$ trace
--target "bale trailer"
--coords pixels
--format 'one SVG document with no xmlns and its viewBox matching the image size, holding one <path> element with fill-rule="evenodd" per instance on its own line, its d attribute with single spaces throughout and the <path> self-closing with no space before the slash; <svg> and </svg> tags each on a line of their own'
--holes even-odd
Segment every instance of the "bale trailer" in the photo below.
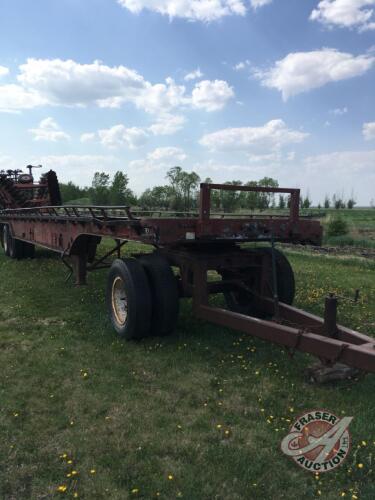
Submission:
<svg viewBox="0 0 375 500">
<path fill-rule="evenodd" d="M 39 183 L 34 183 L 31 165 L 27 174 L 16 171 L 0 172 L 0 216 L 1 242 L 7 257 L 14 259 L 33 258 L 36 245 L 58 253 L 78 285 L 85 285 L 88 272 L 109 267 L 106 294 L 107 307 L 113 327 L 120 336 L 128 340 L 153 335 L 161 336 L 172 333 L 176 325 L 180 298 L 191 297 L 193 314 L 200 319 L 278 344 L 291 352 L 302 351 L 318 357 L 324 367 L 344 366 L 375 373 L 375 339 L 336 323 L 338 298 L 331 294 L 325 299 L 325 312 L 322 318 L 294 307 L 295 283 L 292 267 L 284 254 L 275 246 L 277 242 L 321 245 L 322 227 L 318 221 L 301 217 L 299 211 L 300 193 L 299 189 L 237 186 L 224 184 L 200 184 L 199 213 L 150 213 L 135 211 L 126 206 L 117 207 L 62 205 L 56 174 L 52 171 L 42 176 Z M 289 215 L 236 215 L 214 214 L 211 209 L 211 194 L 212 190 L 241 191 L 269 194 L 280 193 L 289 195 Z M 155 248 L 152 253 L 121 258 L 121 249 L 129 241 L 144 243 Z M 97 247 L 103 238 L 112 238 L 114 247 L 102 257 L 97 257 Z M 209 297 L 214 294 L 223 294 L 226 306 L 218 307 L 210 304 Z M 106 260 L 115 254 L 117 258 L 111 263 Z M 258 243 L 250 248 L 246 243 Z"/>
</svg>

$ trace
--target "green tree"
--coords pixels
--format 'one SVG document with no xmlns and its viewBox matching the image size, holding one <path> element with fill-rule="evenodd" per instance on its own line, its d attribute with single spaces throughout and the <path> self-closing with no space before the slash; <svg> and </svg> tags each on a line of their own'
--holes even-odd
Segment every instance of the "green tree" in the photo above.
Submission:
<svg viewBox="0 0 375 500">
<path fill-rule="evenodd" d="M 109 198 L 110 204 L 115 206 L 124 205 L 134 205 L 136 202 L 136 198 L 134 194 L 128 186 L 129 181 L 128 176 L 120 171 L 116 171 L 109 190 Z"/>
<path fill-rule="evenodd" d="M 285 197 L 282 195 L 279 196 L 279 201 L 278 208 L 280 209 L 284 209 L 286 208 L 286 204 Z"/>
<path fill-rule="evenodd" d="M 259 196 L 259 201 L 258 208 L 262 209 L 266 209 L 270 206 L 275 195 L 272 193 L 260 193 Z M 268 177 L 263 177 L 265 178 L 260 179 L 258 183 L 258 186 L 263 187 L 268 187 L 275 188 L 279 187 L 279 185 L 278 181 L 272 178 Z"/>
<path fill-rule="evenodd" d="M 109 184 L 110 176 L 103 172 L 96 172 L 92 181 L 91 196 L 92 200 L 95 205 L 108 205 L 109 201 L 110 193 Z"/>
<path fill-rule="evenodd" d="M 240 206 L 241 196 L 241 192 L 230 190 L 227 191 L 223 189 L 220 193 L 221 208 L 226 212 L 235 212 Z M 242 185 L 242 182 L 238 180 L 230 181 L 224 183 L 227 185 Z"/>
<path fill-rule="evenodd" d="M 244 192 L 245 202 L 245 207 L 251 210 L 256 210 L 254 209 L 259 208 L 259 201 L 260 195 L 258 192 L 250 191 L 248 192 Z M 258 185 L 257 181 L 250 181 L 245 184 L 245 185 L 249 187 L 257 187 Z"/>
<path fill-rule="evenodd" d="M 88 196 L 88 188 L 81 188 L 73 183 L 71 180 L 67 184 L 59 183 L 60 190 L 63 203 L 67 204 L 67 203 L 89 197 Z"/>
</svg>

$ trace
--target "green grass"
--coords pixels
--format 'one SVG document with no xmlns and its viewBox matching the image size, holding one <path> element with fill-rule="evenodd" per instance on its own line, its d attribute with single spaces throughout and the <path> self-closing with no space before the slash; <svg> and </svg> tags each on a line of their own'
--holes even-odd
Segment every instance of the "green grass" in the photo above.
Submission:
<svg viewBox="0 0 375 500">
<path fill-rule="evenodd" d="M 56 257 L 40 252 L 35 260 L 16 262 L 0 257 L 0 499 L 72 498 L 103 499 L 151 498 L 174 499 L 264 499 L 339 498 L 344 491 L 347 498 L 375 499 L 374 465 L 375 449 L 374 414 L 374 376 L 327 386 L 313 386 L 304 381 L 303 370 L 313 359 L 297 353 L 293 359 L 278 347 L 196 320 L 192 315 L 190 301 L 183 301 L 177 332 L 168 338 L 151 338 L 138 342 L 124 342 L 117 339 L 107 320 L 104 295 L 106 271 L 90 274 L 88 287 L 78 288 L 64 281 L 66 270 Z M 343 323 L 375 336 L 375 264 L 357 259 L 347 260 L 290 252 L 289 256 L 296 273 L 298 290 L 296 304 L 313 312 L 321 313 L 324 295 L 329 291 L 345 294 L 361 289 L 360 304 L 344 303 L 339 311 Z M 344 467 L 317 478 L 299 468 L 280 452 L 280 441 L 286 434 L 292 418 L 310 408 L 326 408 L 340 415 L 354 416 L 351 428 L 353 441 L 350 455 Z M 59 485 L 68 487 L 65 493 L 57 492 Z"/>
<path fill-rule="evenodd" d="M 332 209 L 324 211 L 326 215 L 320 219 L 323 225 L 325 234 L 324 244 L 335 246 L 351 246 L 369 248 L 375 248 L 375 211 L 373 208 L 363 209 L 359 208 L 357 209 L 344 209 L 336 210 Z M 347 235 L 340 237 L 327 237 L 326 234 L 327 225 L 334 217 L 339 217 L 346 221 L 349 227 L 349 231 Z"/>
</svg>

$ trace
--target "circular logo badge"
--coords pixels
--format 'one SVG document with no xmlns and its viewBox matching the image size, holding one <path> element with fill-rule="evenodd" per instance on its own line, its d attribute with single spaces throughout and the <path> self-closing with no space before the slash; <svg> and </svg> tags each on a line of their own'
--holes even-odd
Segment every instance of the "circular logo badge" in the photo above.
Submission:
<svg viewBox="0 0 375 500">
<path fill-rule="evenodd" d="M 347 417 L 339 418 L 328 410 L 314 410 L 308 412 L 301 416 L 295 421 L 290 430 L 288 435 L 284 438 L 281 444 L 281 449 L 283 453 L 290 457 L 301 467 L 313 473 L 330 471 L 342 464 L 350 450 L 350 434 L 348 429 L 353 417 Z"/>
</svg>

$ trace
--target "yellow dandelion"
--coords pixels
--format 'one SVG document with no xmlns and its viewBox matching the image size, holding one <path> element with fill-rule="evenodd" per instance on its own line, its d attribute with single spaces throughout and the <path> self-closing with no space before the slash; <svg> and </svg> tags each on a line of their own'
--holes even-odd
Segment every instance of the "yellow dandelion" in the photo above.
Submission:
<svg viewBox="0 0 375 500">
<path fill-rule="evenodd" d="M 75 470 L 74 469 L 71 473 L 73 476 L 78 474 L 79 473 Z"/>
<path fill-rule="evenodd" d="M 173 480 L 174 478 L 172 474 L 169 474 L 168 476 L 168 480 Z"/>
<path fill-rule="evenodd" d="M 79 496 L 77 492 L 74 492 L 73 496 L 74 498 L 78 498 L 78 496 Z"/>
<path fill-rule="evenodd" d="M 361 469 L 365 466 L 361 463 L 360 463 L 356 465 L 358 466 L 357 467 L 360 469 Z"/>
<path fill-rule="evenodd" d="M 132 494 L 135 494 L 139 493 L 139 489 L 137 488 L 133 488 L 131 491 Z"/>
<path fill-rule="evenodd" d="M 57 490 L 58 492 L 62 492 L 62 493 L 66 492 L 67 488 L 67 486 L 65 485 L 62 485 L 58 486 Z"/>
<path fill-rule="evenodd" d="M 72 460 L 68 460 L 67 462 L 68 464 L 72 464 L 74 462 Z"/>
<path fill-rule="evenodd" d="M 90 474 L 95 474 L 96 472 L 96 470 L 95 469 L 91 469 L 90 472 Z"/>
</svg>

